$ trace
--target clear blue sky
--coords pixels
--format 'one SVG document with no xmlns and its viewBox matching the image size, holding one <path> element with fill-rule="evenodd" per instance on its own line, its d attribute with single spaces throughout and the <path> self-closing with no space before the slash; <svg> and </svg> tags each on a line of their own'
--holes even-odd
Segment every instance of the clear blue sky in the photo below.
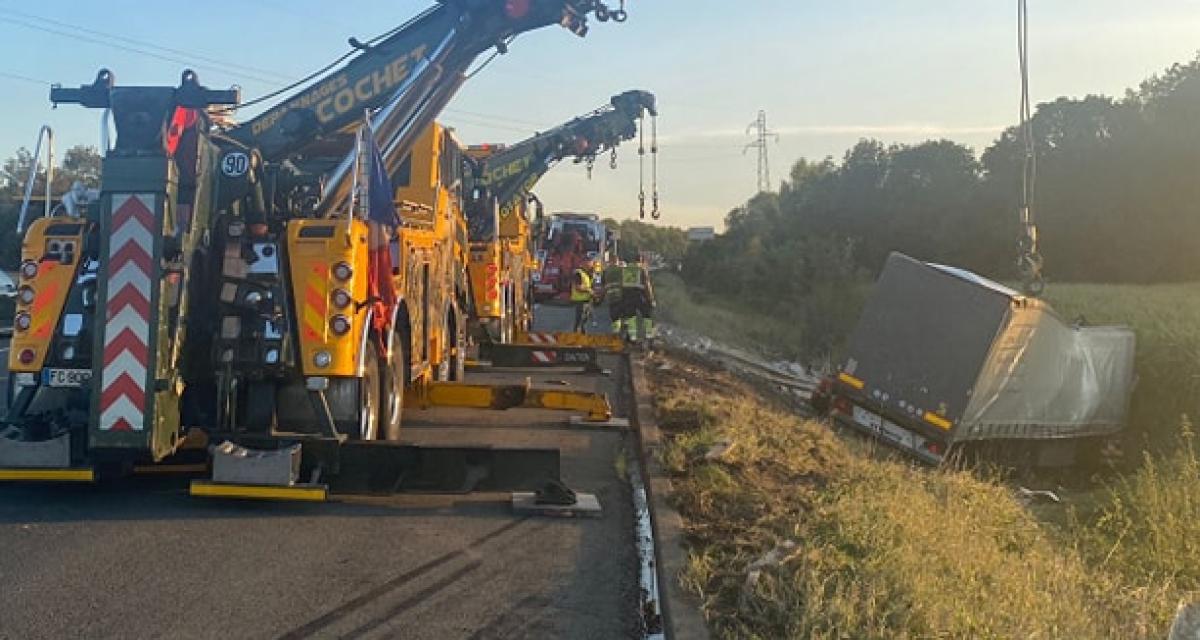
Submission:
<svg viewBox="0 0 1200 640">
<path fill-rule="evenodd" d="M 613 94 L 631 88 L 649 89 L 659 95 L 663 152 L 659 175 L 666 222 L 683 225 L 714 224 L 754 191 L 755 158 L 742 155 L 746 127 L 763 108 L 782 139 L 770 149 L 776 182 L 798 157 L 836 156 L 862 136 L 903 143 L 944 136 L 981 149 L 1016 118 L 1017 90 L 1014 0 L 947 0 L 824 2 L 801 0 L 630 0 L 630 21 L 623 25 L 597 24 L 583 41 L 556 27 L 529 34 L 463 89 L 443 118 L 468 143 L 514 141 L 596 107 Z M 75 85 L 90 82 L 99 67 L 109 67 L 123 84 L 173 84 L 188 61 L 210 87 L 239 83 L 250 97 L 314 69 L 344 51 L 347 35 L 372 36 L 432 5 L 431 0 L 292 0 L 210 1 L 176 14 L 168 7 L 189 5 L 128 0 L 45 0 L 35 3 L 0 0 L 0 86 L 5 116 L 0 123 L 0 155 L 32 144 L 38 126 L 48 121 L 56 128 L 64 145 L 97 142 L 98 115 L 74 106 L 51 111 L 43 81 Z M 1200 47 L 1200 0 L 1030 0 L 1034 97 L 1039 100 L 1090 93 L 1118 94 L 1171 64 L 1192 58 Z M 589 182 L 582 167 L 564 163 L 537 189 L 550 209 L 592 210 L 619 217 L 635 216 L 638 179 L 636 145 L 625 145 L 617 172 L 600 167 Z M 122 47 L 145 49 L 143 41 L 177 50 L 154 49 L 158 59 Z M 140 43 L 118 41 L 73 27 L 120 35 Z"/>
</svg>

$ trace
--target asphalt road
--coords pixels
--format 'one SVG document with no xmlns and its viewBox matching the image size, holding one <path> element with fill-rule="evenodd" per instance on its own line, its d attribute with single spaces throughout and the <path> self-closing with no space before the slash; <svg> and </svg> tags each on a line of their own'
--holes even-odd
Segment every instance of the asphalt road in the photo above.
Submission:
<svg viewBox="0 0 1200 640">
<path fill-rule="evenodd" d="M 315 505 L 200 501 L 186 496 L 186 479 L 134 479 L 117 484 L 78 487 L 0 486 L 0 638 L 285 638 L 330 637 L 457 638 L 622 638 L 638 635 L 637 586 L 631 503 L 627 484 L 617 474 L 617 460 L 631 443 L 623 433 L 571 429 L 561 414 L 524 410 L 502 413 L 436 410 L 406 413 L 406 439 L 419 444 L 477 443 L 560 447 L 566 482 L 575 489 L 597 494 L 605 511 L 599 520 L 565 520 L 514 516 L 505 495 L 346 498 L 334 503 Z M 626 402 L 614 394 L 625 373 L 612 358 L 613 378 L 569 373 L 472 373 L 470 377 L 511 382 L 529 376 L 536 382 L 609 391 L 619 415 L 627 415 Z M 540 310 L 538 328 L 551 331 L 571 322 L 571 310 L 549 307 Z"/>
</svg>

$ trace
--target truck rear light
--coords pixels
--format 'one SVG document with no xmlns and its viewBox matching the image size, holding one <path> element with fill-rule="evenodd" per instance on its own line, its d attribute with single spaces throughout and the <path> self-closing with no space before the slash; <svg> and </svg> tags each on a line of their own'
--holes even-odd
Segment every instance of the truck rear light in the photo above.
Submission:
<svg viewBox="0 0 1200 640">
<path fill-rule="evenodd" d="M 945 446 L 941 443 L 934 441 L 926 441 L 924 447 L 927 451 L 936 456 L 942 456 L 945 452 Z"/>
<path fill-rule="evenodd" d="M 280 353 L 278 349 L 271 348 L 267 350 L 264 355 L 264 363 L 268 365 L 275 365 L 279 363 L 280 359 Z"/>
<path fill-rule="evenodd" d="M 34 279 L 38 274 L 38 263 L 31 261 L 25 261 L 21 266 L 20 272 L 22 277 L 28 280 Z"/>
<path fill-rule="evenodd" d="M 350 293 L 343 289 L 336 289 L 331 296 L 333 306 L 338 309 L 344 309 L 348 307 L 353 300 Z"/>
<path fill-rule="evenodd" d="M 26 331 L 30 329 L 32 322 L 32 318 L 30 314 L 26 312 L 19 312 L 14 319 L 14 326 L 19 331 Z"/>
<path fill-rule="evenodd" d="M 31 365 L 35 360 L 37 355 L 35 350 L 27 348 L 19 352 L 18 359 L 21 365 Z"/>
<path fill-rule="evenodd" d="M 314 356 L 314 365 L 318 368 L 324 369 L 329 367 L 332 363 L 332 355 L 327 351 L 319 351 Z"/>
<path fill-rule="evenodd" d="M 349 333 L 351 328 L 351 322 L 346 316 L 340 315 L 336 315 L 331 319 L 330 324 L 331 331 L 338 336 L 343 336 Z"/>
<path fill-rule="evenodd" d="M 25 305 L 29 305 L 33 303 L 36 297 L 36 292 L 32 287 L 25 285 L 18 290 L 18 299 L 21 304 Z"/>
<path fill-rule="evenodd" d="M 353 278 L 354 271 L 350 264 L 344 262 L 340 262 L 333 266 L 333 274 L 336 279 L 343 282 L 347 282 Z"/>
<path fill-rule="evenodd" d="M 842 413 L 848 415 L 852 413 L 853 409 L 852 404 L 848 398 L 841 396 L 837 396 L 833 398 L 832 409 L 835 412 Z"/>
<path fill-rule="evenodd" d="M 76 349 L 74 345 L 70 344 L 65 344 L 62 348 L 60 353 L 61 357 L 64 361 L 70 361 L 75 359 L 76 353 Z"/>
</svg>

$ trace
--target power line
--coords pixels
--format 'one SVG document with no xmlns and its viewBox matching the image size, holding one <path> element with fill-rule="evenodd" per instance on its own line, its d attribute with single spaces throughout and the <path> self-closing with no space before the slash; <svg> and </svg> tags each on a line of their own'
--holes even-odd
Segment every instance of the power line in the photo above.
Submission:
<svg viewBox="0 0 1200 640">
<path fill-rule="evenodd" d="M 0 21 L 51 34 L 104 46 L 176 64 L 215 71 L 270 85 L 278 85 L 277 81 L 249 75 L 243 72 L 239 73 L 206 65 L 197 65 L 192 61 L 175 56 L 151 51 L 133 46 L 120 44 L 80 33 L 73 33 L 41 25 L 17 18 L 0 15 Z"/>
<path fill-rule="evenodd" d="M 767 124 L 767 116 L 765 110 L 760 110 L 756 121 L 751 123 L 747 129 L 748 134 L 755 133 L 756 140 L 746 145 L 743 150 L 743 154 L 750 149 L 757 149 L 758 163 L 758 193 L 769 192 L 772 188 L 770 174 L 768 149 L 770 138 L 774 138 L 777 143 L 779 139 L 778 134 L 769 130 Z"/>
<path fill-rule="evenodd" d="M 157 44 L 58 20 L 46 17 L 23 12 L 12 9 L 4 8 L 0 12 L 65 28 L 105 38 L 121 41 L 136 46 L 147 47 L 228 68 L 256 74 L 263 74 L 282 80 L 286 80 L 290 77 L 280 72 L 235 62 L 228 61 L 197 53 Z"/>
<path fill-rule="evenodd" d="M 0 77 L 41 85 L 50 86 L 52 83 L 48 81 L 10 72 L 0 71 Z"/>
</svg>

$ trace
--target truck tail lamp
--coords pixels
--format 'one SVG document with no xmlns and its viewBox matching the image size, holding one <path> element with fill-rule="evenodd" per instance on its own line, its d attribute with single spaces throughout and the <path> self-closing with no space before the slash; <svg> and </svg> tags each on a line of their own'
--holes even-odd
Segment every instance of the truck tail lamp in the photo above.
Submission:
<svg viewBox="0 0 1200 640">
<path fill-rule="evenodd" d="M 331 300 L 334 307 L 338 309 L 347 309 L 353 301 L 351 294 L 344 289 L 336 289 L 331 296 Z"/>
<path fill-rule="evenodd" d="M 351 328 L 351 322 L 345 315 L 335 315 L 330 322 L 330 328 L 335 335 L 340 336 L 344 336 L 350 332 Z"/>
</svg>

